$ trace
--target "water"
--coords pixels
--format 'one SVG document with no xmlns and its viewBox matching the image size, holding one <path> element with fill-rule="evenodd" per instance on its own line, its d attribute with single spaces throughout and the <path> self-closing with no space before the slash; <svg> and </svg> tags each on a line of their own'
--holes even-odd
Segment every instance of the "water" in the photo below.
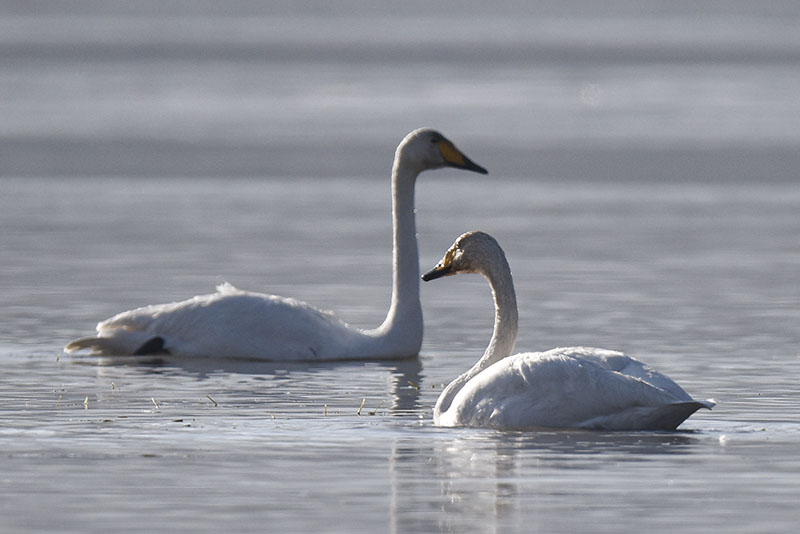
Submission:
<svg viewBox="0 0 800 534">
<path fill-rule="evenodd" d="M 798 525 L 800 401 L 796 370 L 800 356 L 800 203 L 797 111 L 800 49 L 796 4 L 637 3 L 508 5 L 403 3 L 388 10 L 354 1 L 334 8 L 241 2 L 185 5 L 82 3 L 29 10 L 20 4 L 1 5 L 0 32 L 0 229 L 0 530 L 7 532 L 275 531 L 474 532 L 670 532 L 788 532 Z M 305 299 L 361 327 L 376 326 L 388 308 L 390 276 L 389 163 L 401 135 L 422 124 L 436 125 L 491 174 L 485 177 L 445 170 L 422 174 L 416 187 L 422 268 L 431 267 L 456 236 L 468 229 L 488 230 L 504 246 L 513 269 L 520 307 L 520 350 L 584 344 L 624 350 L 670 375 L 696 397 L 717 399 L 715 411 L 694 414 L 676 433 L 502 432 L 433 428 L 430 411 L 443 385 L 477 360 L 491 333 L 492 308 L 485 280 L 464 276 L 422 284 L 426 334 L 420 359 L 405 362 L 310 365 L 204 361 L 104 362 L 61 354 L 65 341 L 90 332 L 97 321 L 127 308 L 209 292 L 218 282 Z"/>
</svg>

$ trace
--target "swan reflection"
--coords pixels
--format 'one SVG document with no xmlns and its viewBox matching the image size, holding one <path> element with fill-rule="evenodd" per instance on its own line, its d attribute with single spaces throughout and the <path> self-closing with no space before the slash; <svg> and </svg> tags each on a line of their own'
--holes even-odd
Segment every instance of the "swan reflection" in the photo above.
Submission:
<svg viewBox="0 0 800 534">
<path fill-rule="evenodd" d="M 391 461 L 392 477 L 392 532 L 485 532 L 536 531 L 536 526 L 530 522 L 540 508 L 542 515 L 551 514 L 553 508 L 569 508 L 569 489 L 587 479 L 586 473 L 612 462 L 631 461 L 659 461 L 664 455 L 689 454 L 700 440 L 688 434 L 662 433 L 603 433 L 592 431 L 503 432 L 464 429 L 447 431 L 426 428 L 426 435 L 399 439 L 394 445 Z"/>
<path fill-rule="evenodd" d="M 360 400 L 366 398 L 364 414 L 388 413 L 394 416 L 414 416 L 425 409 L 421 403 L 422 363 L 418 358 L 393 361 L 362 362 L 358 361 L 306 363 L 282 362 L 268 362 L 238 359 L 174 358 L 107 357 L 75 359 L 71 363 L 94 367 L 98 376 L 119 384 L 125 381 L 136 383 L 136 388 L 149 391 L 167 388 L 171 396 L 197 396 L 197 381 L 207 384 L 203 391 L 217 392 L 221 398 L 213 397 L 216 401 L 235 398 L 237 404 L 244 405 L 267 403 L 271 413 L 287 417 L 312 417 L 356 412 Z"/>
</svg>

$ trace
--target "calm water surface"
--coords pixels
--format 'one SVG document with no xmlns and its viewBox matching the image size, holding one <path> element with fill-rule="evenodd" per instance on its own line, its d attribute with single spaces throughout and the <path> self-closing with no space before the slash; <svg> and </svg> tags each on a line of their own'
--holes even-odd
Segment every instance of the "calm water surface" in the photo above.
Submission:
<svg viewBox="0 0 800 534">
<path fill-rule="evenodd" d="M 514 271 L 521 309 L 520 350 L 582 343 L 622 349 L 667 372 L 696 396 L 720 401 L 715 411 L 695 414 L 677 433 L 503 432 L 433 428 L 430 411 L 442 386 L 478 358 L 489 337 L 492 313 L 488 288 L 479 277 L 460 277 L 422 285 L 427 334 L 420 359 L 405 362 L 310 365 L 204 361 L 108 362 L 60 354 L 66 340 L 91 331 L 95 322 L 122 309 L 204 293 L 223 280 L 251 289 L 290 294 L 335 310 L 354 325 L 371 326 L 381 321 L 390 297 L 388 179 L 272 180 L 18 179 L 2 181 L 3 308 L 0 312 L 2 513 L 3 531 L 254 531 L 565 531 L 600 532 L 639 531 L 643 520 L 654 531 L 672 531 L 678 516 L 686 531 L 786 532 L 798 522 L 800 417 L 800 388 L 797 384 L 800 252 L 797 222 L 800 194 L 793 186 L 569 184 L 464 176 L 446 171 L 422 174 L 418 186 L 418 226 L 423 267 L 433 265 L 452 238 L 466 228 L 485 228 L 504 244 Z"/>
<path fill-rule="evenodd" d="M 0 452 L 0 532 L 675 532 L 794 532 L 800 522 L 800 283 L 800 98 L 800 5 L 795 1 L 684 1 L 397 2 L 190 2 L 79 0 L 67 3 L 0 2 Z M 67 340 L 90 333 L 98 321 L 126 309 L 208 293 L 219 283 L 304 299 L 362 327 L 376 327 L 388 309 L 390 280 L 389 165 L 403 134 L 422 125 L 436 126 L 491 173 L 487 178 L 448 170 L 422 174 L 416 187 L 421 268 L 431 267 L 461 232 L 480 228 L 498 237 L 513 268 L 520 309 L 519 351 L 583 344 L 623 350 L 672 376 L 695 397 L 717 399 L 715 411 L 694 414 L 676 433 L 504 432 L 435 429 L 430 413 L 441 388 L 478 359 L 490 336 L 493 310 L 486 281 L 467 275 L 422 285 L 426 332 L 421 358 L 406 362 L 302 365 L 206 361 L 99 361 L 60 353 Z"/>
</svg>

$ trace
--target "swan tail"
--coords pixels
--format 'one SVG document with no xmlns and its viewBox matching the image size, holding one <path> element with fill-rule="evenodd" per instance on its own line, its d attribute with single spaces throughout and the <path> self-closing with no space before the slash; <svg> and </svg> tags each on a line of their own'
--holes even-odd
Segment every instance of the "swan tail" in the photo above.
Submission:
<svg viewBox="0 0 800 534">
<path fill-rule="evenodd" d="M 92 355 L 123 356 L 136 356 L 168 353 L 164 339 L 158 336 L 154 337 L 143 337 L 140 332 L 139 335 L 118 336 L 92 336 L 76 339 L 67 344 L 64 351 L 70 353 L 85 349 L 89 349 Z"/>
<path fill-rule="evenodd" d="M 76 352 L 84 349 L 88 349 L 94 354 L 118 354 L 122 353 L 122 348 L 119 343 L 115 338 L 105 337 L 98 337 L 90 336 L 74 340 L 67 344 L 64 350 L 68 353 Z"/>
<path fill-rule="evenodd" d="M 715 404 L 713 401 L 693 401 L 684 402 L 669 404 L 656 409 L 650 422 L 647 429 L 654 430 L 674 430 L 684 421 L 698 410 L 702 408 L 711 410 Z"/>
</svg>

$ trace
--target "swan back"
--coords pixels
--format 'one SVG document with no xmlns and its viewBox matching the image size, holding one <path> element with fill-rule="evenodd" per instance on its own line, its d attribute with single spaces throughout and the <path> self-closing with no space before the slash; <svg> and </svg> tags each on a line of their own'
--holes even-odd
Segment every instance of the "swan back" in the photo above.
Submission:
<svg viewBox="0 0 800 534">
<path fill-rule="evenodd" d="M 640 378 L 611 370 L 606 365 L 609 351 L 577 347 L 556 349 L 545 352 L 517 354 L 493 365 L 464 384 L 451 403 L 451 408 L 437 418 L 441 426 L 481 426 L 502 429 L 523 429 L 539 427 L 560 427 L 617 430 L 672 430 L 699 408 L 711 408 L 714 403 L 695 401 L 683 392 L 679 396 Z M 630 361 L 626 356 L 616 353 L 622 359 Z"/>
</svg>

